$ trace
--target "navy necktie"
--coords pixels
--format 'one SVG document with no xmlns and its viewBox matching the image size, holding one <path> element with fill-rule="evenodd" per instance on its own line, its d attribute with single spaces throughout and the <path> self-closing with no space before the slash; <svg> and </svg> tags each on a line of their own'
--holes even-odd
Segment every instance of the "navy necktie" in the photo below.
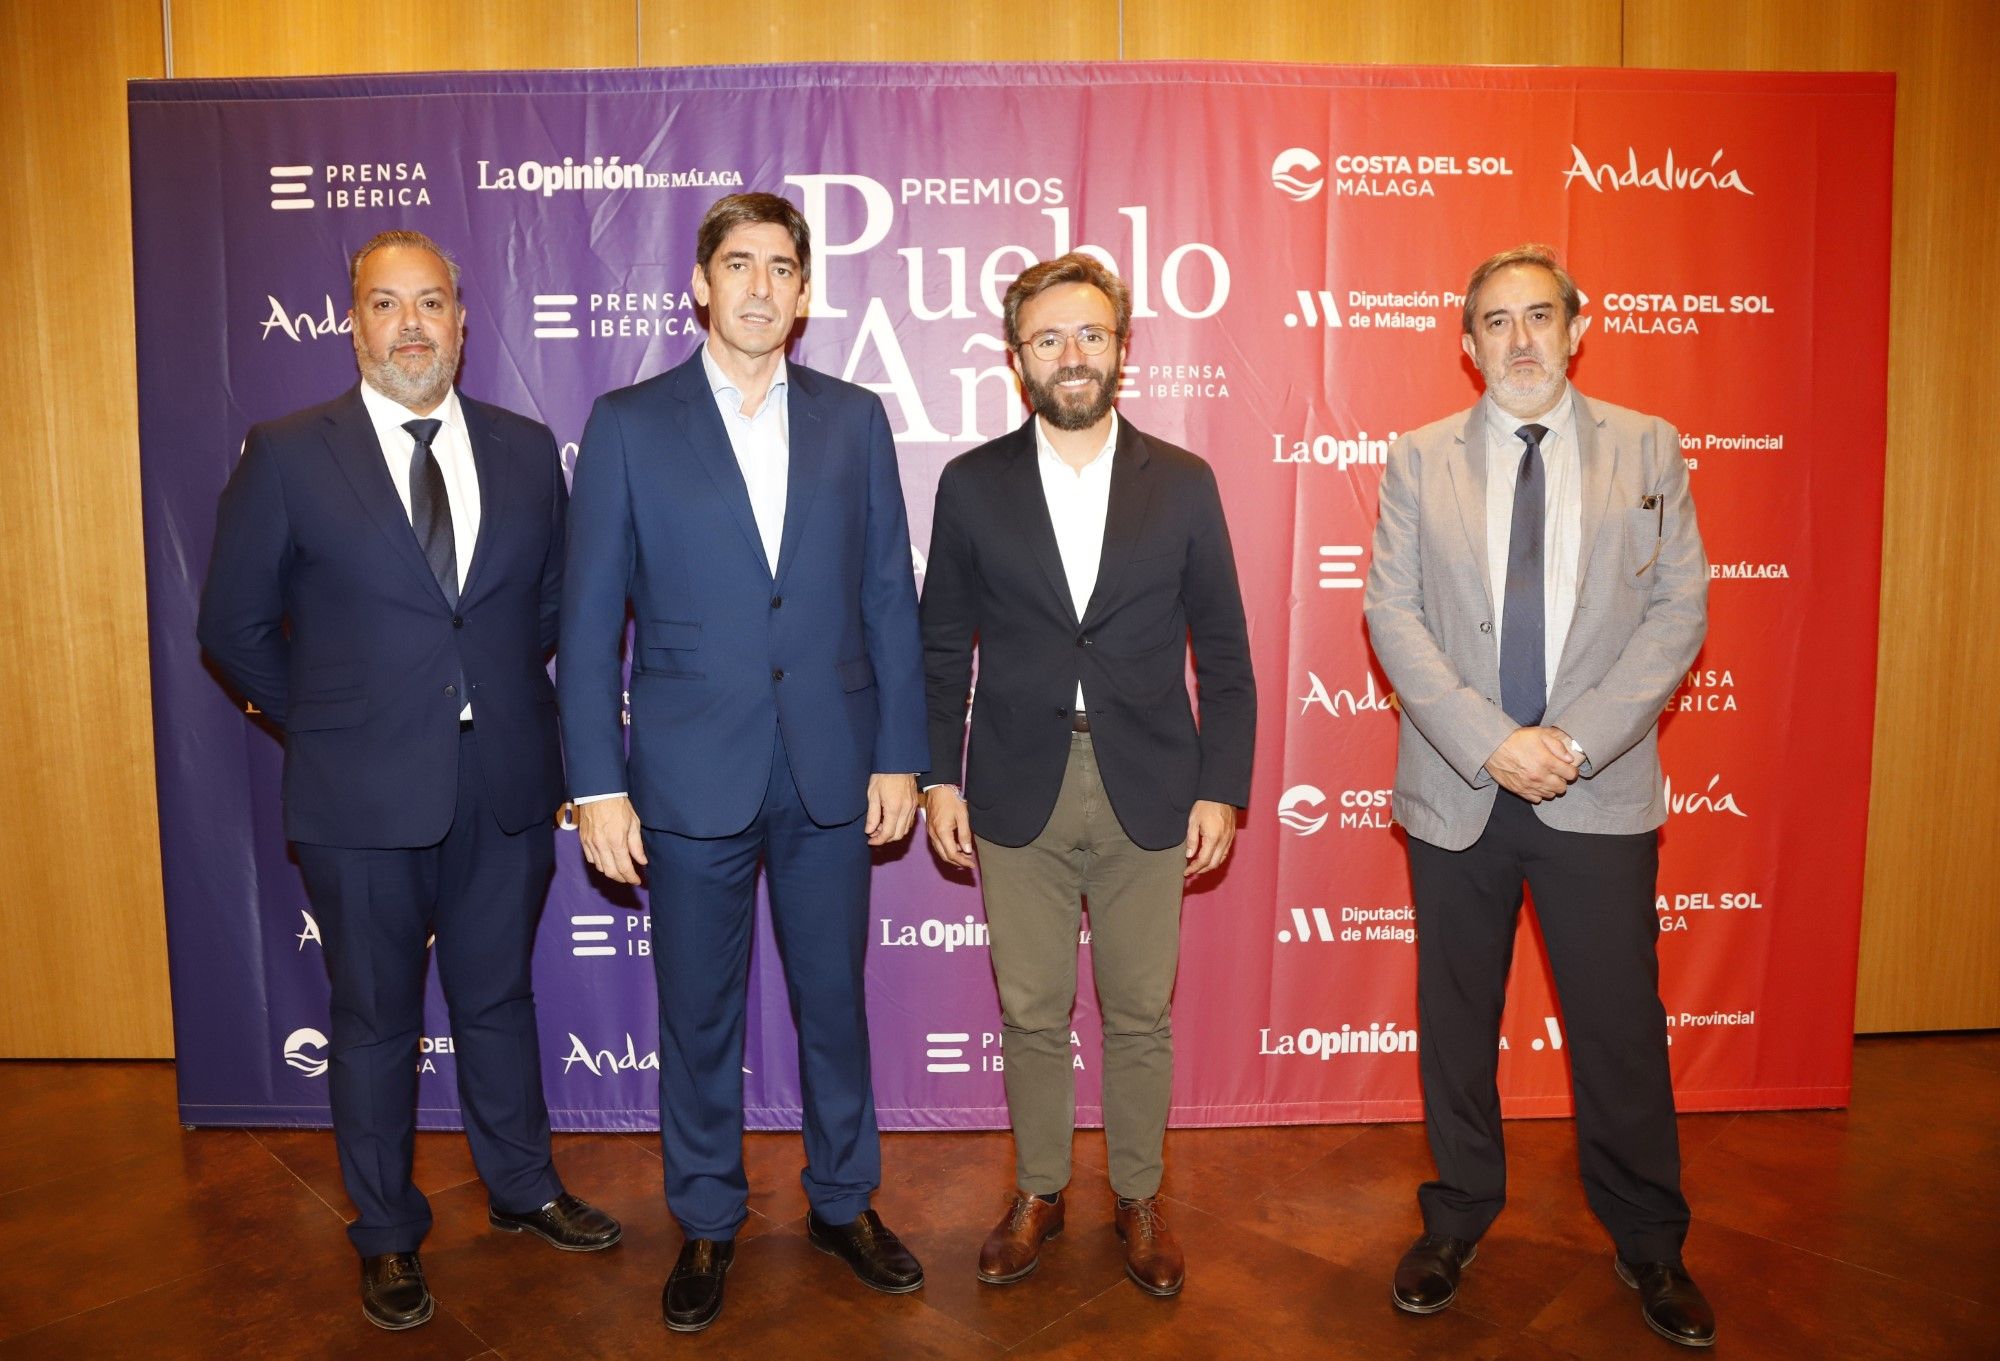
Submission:
<svg viewBox="0 0 2000 1361">
<path fill-rule="evenodd" d="M 1549 430 L 1540 424 L 1525 424 L 1515 432 L 1526 444 L 1516 480 L 1506 574 L 1500 665 L 1501 698 L 1504 711 L 1522 727 L 1540 724 L 1546 708 L 1546 675 L 1543 537 L 1544 533 L 1545 467 L 1539 447 Z"/>
<path fill-rule="evenodd" d="M 450 502 L 442 469 L 432 451 L 432 444 L 444 422 L 434 418 L 410 420 L 401 426 L 415 441 L 409 481 L 411 520 L 420 547 L 449 605 L 456 609 L 459 593 Z"/>
</svg>

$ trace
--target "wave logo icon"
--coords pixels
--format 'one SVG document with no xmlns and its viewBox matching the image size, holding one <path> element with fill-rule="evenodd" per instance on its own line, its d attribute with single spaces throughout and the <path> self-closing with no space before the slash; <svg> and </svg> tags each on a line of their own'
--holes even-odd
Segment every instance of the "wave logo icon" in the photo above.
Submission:
<svg viewBox="0 0 2000 1361">
<path fill-rule="evenodd" d="M 1314 813 L 1325 805 L 1325 793 L 1311 784 L 1300 784 L 1287 789 L 1279 802 L 1277 815 L 1280 822 L 1296 834 L 1303 836 L 1314 834 L 1326 824 L 1329 814 L 1322 811 Z"/>
<path fill-rule="evenodd" d="M 1291 147 L 1280 153 L 1272 164 L 1270 173 L 1274 187 L 1297 202 L 1306 202 L 1318 196 L 1324 189 L 1323 164 L 1319 157 L 1305 148 Z"/>
<path fill-rule="evenodd" d="M 315 1028 L 303 1027 L 292 1032 L 286 1039 L 284 1046 L 285 1061 L 292 1067 L 308 1077 L 322 1076 L 327 1070 L 329 1064 L 324 1052 L 329 1042 L 325 1035 Z"/>
</svg>

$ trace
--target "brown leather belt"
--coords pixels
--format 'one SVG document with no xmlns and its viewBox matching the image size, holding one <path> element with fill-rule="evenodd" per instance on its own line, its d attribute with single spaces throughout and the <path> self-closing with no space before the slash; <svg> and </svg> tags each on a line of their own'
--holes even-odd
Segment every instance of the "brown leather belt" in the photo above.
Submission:
<svg viewBox="0 0 2000 1361">
<path fill-rule="evenodd" d="M 1087 710 L 1077 709 L 1072 711 L 1072 721 L 1071 726 L 1072 732 L 1088 734 L 1091 730 Z"/>
</svg>

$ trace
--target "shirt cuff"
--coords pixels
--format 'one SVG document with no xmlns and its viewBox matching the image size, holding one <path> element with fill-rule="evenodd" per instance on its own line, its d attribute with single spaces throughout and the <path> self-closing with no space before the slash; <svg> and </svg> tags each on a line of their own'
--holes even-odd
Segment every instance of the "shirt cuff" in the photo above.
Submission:
<svg viewBox="0 0 2000 1361">
<path fill-rule="evenodd" d="M 584 796 L 575 796 L 569 801 L 576 806 L 581 806 L 587 804 L 616 798 L 627 797 L 627 791 L 615 791 L 615 792 L 595 794 Z"/>
</svg>

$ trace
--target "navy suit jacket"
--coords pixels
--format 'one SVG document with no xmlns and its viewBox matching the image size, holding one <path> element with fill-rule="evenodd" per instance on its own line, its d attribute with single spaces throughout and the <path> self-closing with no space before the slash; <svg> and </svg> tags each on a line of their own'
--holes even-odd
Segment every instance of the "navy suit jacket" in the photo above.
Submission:
<svg viewBox="0 0 2000 1361">
<path fill-rule="evenodd" d="M 949 462 L 940 478 L 922 610 L 929 687 L 930 779 L 964 785 L 974 832 L 1000 845 L 1024 846 L 1042 832 L 1060 794 L 1071 745 L 1071 710 L 1080 680 L 1103 786 L 1124 831 L 1139 846 L 1162 850 L 1183 840 L 1195 799 L 1247 806 L 1254 744 L 1255 684 L 1233 552 L 1214 473 L 1203 460 L 1120 419 L 1098 575 L 1081 619 L 1076 613 L 1044 493 L 1031 414 L 1019 428 Z M 1187 699 L 1186 665 L 1191 642 L 1199 694 L 1199 728 Z M 967 741 L 966 705 L 973 678 L 975 642 L 979 661 Z"/>
<path fill-rule="evenodd" d="M 665 374 L 599 398 L 589 419 L 574 477 L 558 685 L 571 791 L 578 796 L 627 790 L 643 825 L 694 837 L 725 837 L 747 828 L 763 804 L 779 730 L 799 794 L 813 821 L 832 827 L 863 815 L 870 773 L 922 772 L 928 761 L 912 550 L 893 441 L 879 397 L 795 363 L 788 367 L 789 472 L 782 540 L 775 574 L 767 562 L 748 494 L 698 353 Z M 634 623 L 629 758 L 621 730 L 620 653 L 628 599 Z"/>
<path fill-rule="evenodd" d="M 489 807 L 509 833 L 551 817 L 562 798 L 562 763 L 552 687 L 544 667 L 556 639 L 564 545 L 566 492 L 556 445 L 546 426 L 460 395 L 480 489 L 480 528 L 456 612 L 431 573 L 388 470 L 358 387 L 332 401 L 253 428 L 222 496 L 198 626 L 200 642 L 232 684 L 285 732 L 284 821 L 293 841 L 349 847 L 422 847 L 444 839 L 456 807 L 461 676 L 473 705 Z"/>
</svg>

